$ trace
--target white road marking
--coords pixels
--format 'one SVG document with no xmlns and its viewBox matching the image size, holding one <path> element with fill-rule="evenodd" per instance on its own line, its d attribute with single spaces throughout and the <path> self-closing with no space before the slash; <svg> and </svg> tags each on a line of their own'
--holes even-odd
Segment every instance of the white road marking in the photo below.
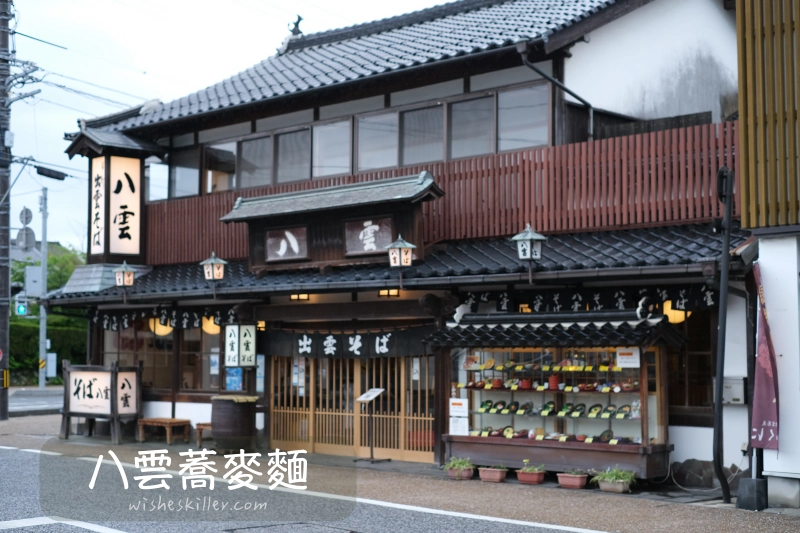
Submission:
<svg viewBox="0 0 800 533">
<path fill-rule="evenodd" d="M 0 446 L 0 449 L 4 449 L 13 450 L 19 449 L 17 447 L 7 446 Z"/>
<path fill-rule="evenodd" d="M 351 501 L 358 503 L 421 513 L 483 521 L 544 529 L 572 533 L 607 533 L 600 530 L 595 530 L 566 526 L 480 515 L 429 508 L 362 498 L 311 491 L 298 492 L 293 490 L 280 487 L 274 490 L 298 495 L 311 496 L 329 499 Z M 93 524 L 54 517 L 54 521 L 34 523 L 28 525 L 39 525 L 47 523 L 62 523 L 79 527 L 100 533 L 125 533 L 117 530 Z M 0 522 L 0 530 L 16 527 L 24 527 L 23 525 L 7 526 L 4 525 L 13 522 Z M 95 459 L 87 457 L 76 457 L 76 459 L 94 462 L 99 462 Z M 103 464 L 115 464 L 116 461 L 100 459 Z M 269 489 L 269 485 L 253 483 L 256 487 Z M 126 468 L 137 468 L 129 463 L 119 463 Z M 180 474 L 176 471 L 166 470 L 166 473 Z M 225 479 L 214 477 L 218 481 L 226 483 Z M 40 452 L 40 450 L 19 450 L 21 451 Z M 55 452 L 41 452 L 59 455 L 62 455 Z M 43 517 L 34 520 L 50 520 Z"/>
<path fill-rule="evenodd" d="M 36 453 L 44 455 L 51 455 L 58 456 L 62 455 L 61 453 L 44 450 L 36 449 L 21 449 L 18 451 L 25 452 Z"/>
<path fill-rule="evenodd" d="M 57 517 L 38 517 L 32 518 L 0 522 L 0 530 L 4 530 L 53 524 L 59 523 L 76 527 L 99 533 L 125 533 L 123 531 L 85 522 Z"/>
</svg>

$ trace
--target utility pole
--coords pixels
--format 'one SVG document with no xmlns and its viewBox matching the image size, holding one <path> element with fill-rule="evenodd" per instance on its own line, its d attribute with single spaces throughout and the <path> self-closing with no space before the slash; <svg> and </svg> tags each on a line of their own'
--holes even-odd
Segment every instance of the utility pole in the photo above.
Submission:
<svg viewBox="0 0 800 533">
<path fill-rule="evenodd" d="M 10 238 L 9 218 L 10 202 L 0 204 L 0 351 L 2 355 L 0 359 L 0 420 L 8 420 L 9 350 L 10 281 L 10 256 L 9 252 Z M 11 17 L 12 1 L 0 0 L 0 197 L 8 193 L 11 157 L 11 150 L 5 141 L 10 128 L 10 112 L 9 93 L 7 84 L 10 74 L 9 24 Z"/>
<path fill-rule="evenodd" d="M 41 205 L 42 225 L 41 248 L 41 274 L 42 278 L 39 311 L 40 328 L 39 333 L 39 361 L 47 361 L 47 313 L 45 307 L 42 302 L 47 292 L 48 264 L 48 245 L 47 236 L 48 214 L 48 204 L 47 187 L 42 187 Z M 40 366 L 39 371 L 39 389 L 45 388 L 46 374 L 46 369 Z"/>
</svg>

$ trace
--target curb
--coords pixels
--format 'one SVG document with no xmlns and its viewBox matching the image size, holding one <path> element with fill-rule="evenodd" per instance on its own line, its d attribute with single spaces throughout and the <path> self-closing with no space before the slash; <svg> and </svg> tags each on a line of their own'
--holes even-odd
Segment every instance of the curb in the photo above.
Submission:
<svg viewBox="0 0 800 533">
<path fill-rule="evenodd" d="M 62 414 L 62 408 L 56 408 L 54 409 L 40 409 L 36 410 L 14 411 L 9 411 L 9 417 L 19 417 L 32 416 L 43 415 Z"/>
<path fill-rule="evenodd" d="M 29 397 L 52 396 L 63 396 L 64 392 L 63 386 L 58 388 L 47 388 L 43 389 L 35 388 L 24 388 L 14 391 L 10 396 L 17 397 Z"/>
</svg>

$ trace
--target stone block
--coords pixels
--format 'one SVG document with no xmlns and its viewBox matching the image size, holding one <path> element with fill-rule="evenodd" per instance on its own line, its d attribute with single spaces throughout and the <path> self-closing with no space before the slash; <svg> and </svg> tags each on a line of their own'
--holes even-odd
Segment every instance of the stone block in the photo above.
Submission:
<svg viewBox="0 0 800 533">
<path fill-rule="evenodd" d="M 800 479 L 786 478 L 773 476 L 769 476 L 767 488 L 768 496 L 768 503 L 769 507 L 800 508 Z"/>
</svg>

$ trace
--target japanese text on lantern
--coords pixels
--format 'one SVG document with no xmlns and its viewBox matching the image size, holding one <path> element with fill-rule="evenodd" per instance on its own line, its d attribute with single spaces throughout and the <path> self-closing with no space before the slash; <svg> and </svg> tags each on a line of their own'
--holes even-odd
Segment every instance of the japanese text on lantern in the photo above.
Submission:
<svg viewBox="0 0 800 533">
<path fill-rule="evenodd" d="M 90 213 L 89 228 L 90 250 L 90 254 L 102 254 L 105 250 L 105 241 L 104 237 L 105 221 L 105 157 L 98 157 L 91 160 L 90 196 Z"/>
</svg>

